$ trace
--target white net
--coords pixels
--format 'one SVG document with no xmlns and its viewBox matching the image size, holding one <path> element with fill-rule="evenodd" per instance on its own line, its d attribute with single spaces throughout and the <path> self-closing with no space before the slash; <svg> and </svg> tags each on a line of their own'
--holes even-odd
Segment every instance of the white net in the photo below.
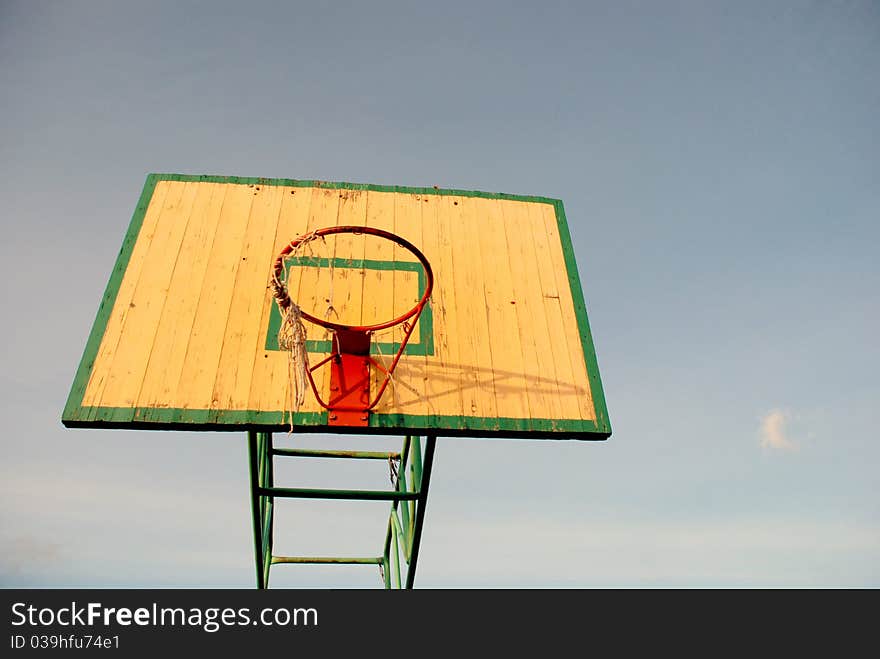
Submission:
<svg viewBox="0 0 880 659">
<path fill-rule="evenodd" d="M 309 381 L 309 361 L 306 346 L 306 331 L 303 321 L 302 308 L 290 298 L 286 283 L 289 279 L 289 272 L 285 267 L 284 276 L 280 277 L 277 271 L 273 272 L 271 284 L 274 298 L 279 310 L 281 321 L 277 337 L 279 348 L 288 353 L 288 378 L 290 382 L 287 411 L 289 426 L 289 434 L 293 432 L 294 414 L 299 411 L 304 401 Z M 295 256 L 304 251 L 312 252 L 311 243 L 318 239 L 324 242 L 324 238 L 313 232 L 302 239 L 288 254 L 288 258 Z M 328 300 L 327 316 L 334 311 L 332 304 L 332 283 L 331 286 L 331 296 Z M 331 263 L 331 283 L 333 276 Z"/>
</svg>

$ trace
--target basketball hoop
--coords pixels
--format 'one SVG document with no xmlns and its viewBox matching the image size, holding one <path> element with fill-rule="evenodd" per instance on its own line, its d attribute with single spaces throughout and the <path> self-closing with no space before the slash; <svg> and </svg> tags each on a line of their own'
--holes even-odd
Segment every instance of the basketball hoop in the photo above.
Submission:
<svg viewBox="0 0 880 659">
<path fill-rule="evenodd" d="M 328 425 L 369 426 L 369 414 L 382 397 L 419 318 L 430 297 L 433 287 L 433 273 L 427 258 L 410 242 L 390 232 L 366 226 L 345 225 L 319 229 L 294 239 L 280 252 L 273 265 L 272 274 L 273 293 L 284 323 L 298 324 L 301 318 L 333 332 L 331 355 L 311 367 L 304 346 L 300 345 L 297 367 L 308 381 L 318 403 L 328 411 Z M 319 318 L 301 309 L 290 297 L 286 283 L 282 279 L 285 260 L 302 245 L 317 238 L 344 233 L 375 236 L 393 242 L 413 254 L 424 269 L 426 285 L 419 301 L 407 312 L 393 319 L 369 325 L 350 325 Z M 404 333 L 397 351 L 388 368 L 369 354 L 373 333 L 396 326 L 402 324 Z M 319 392 L 312 373 L 327 363 L 331 365 L 330 397 L 325 401 Z M 370 394 L 370 370 L 371 364 L 384 373 L 384 378 L 375 395 Z"/>
</svg>

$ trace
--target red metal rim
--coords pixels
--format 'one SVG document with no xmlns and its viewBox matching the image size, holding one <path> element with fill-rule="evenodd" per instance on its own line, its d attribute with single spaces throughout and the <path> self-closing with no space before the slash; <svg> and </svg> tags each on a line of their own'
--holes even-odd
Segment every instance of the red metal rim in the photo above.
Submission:
<svg viewBox="0 0 880 659">
<path fill-rule="evenodd" d="M 426 277 L 426 285 L 424 293 L 417 304 L 406 313 L 392 320 L 372 325 L 362 326 L 348 325 L 330 322 L 313 316 L 301 310 L 302 317 L 317 325 L 333 330 L 349 330 L 365 332 L 372 332 L 388 328 L 401 323 L 420 313 L 426 304 L 432 292 L 434 279 L 432 269 L 427 259 L 422 252 L 411 243 L 403 238 L 387 231 L 371 227 L 351 225 L 335 226 L 319 229 L 294 239 L 282 250 L 276 259 L 273 268 L 273 277 L 280 282 L 283 271 L 285 258 L 302 243 L 313 236 L 325 236 L 342 233 L 363 234 L 371 235 L 386 239 L 395 243 L 406 249 L 418 259 L 424 269 Z M 285 286 L 283 299 L 279 301 L 279 305 L 285 309 L 290 305 L 291 300 Z"/>
</svg>

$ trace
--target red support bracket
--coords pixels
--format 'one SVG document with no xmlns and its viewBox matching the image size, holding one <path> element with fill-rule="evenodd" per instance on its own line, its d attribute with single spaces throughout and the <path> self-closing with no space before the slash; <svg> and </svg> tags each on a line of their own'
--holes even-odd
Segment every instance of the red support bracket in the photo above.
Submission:
<svg viewBox="0 0 880 659">
<path fill-rule="evenodd" d="M 331 374 L 330 381 L 330 395 L 328 399 L 328 426 L 346 426 L 365 427 L 369 425 L 370 388 L 370 336 L 367 332 L 352 330 L 338 330 L 334 333 L 333 348 L 330 363 Z"/>
</svg>

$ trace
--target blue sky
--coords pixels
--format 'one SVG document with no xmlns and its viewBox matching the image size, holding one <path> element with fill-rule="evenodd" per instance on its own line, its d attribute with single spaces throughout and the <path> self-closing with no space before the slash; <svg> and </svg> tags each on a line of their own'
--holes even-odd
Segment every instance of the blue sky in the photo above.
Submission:
<svg viewBox="0 0 880 659">
<path fill-rule="evenodd" d="M 878 422 L 880 186 L 880 8 L 873 2 L 719 2 L 445 3 L 0 2 L 0 196 L 3 200 L 4 362 L 0 383 L 5 424 L 0 467 L 0 586 L 253 586 L 245 440 L 237 435 L 66 430 L 59 419 L 94 316 L 147 172 L 278 177 L 469 189 L 562 198 L 569 221 L 614 433 L 606 443 L 442 440 L 438 447 L 417 583 L 422 586 L 550 587 L 880 586 L 880 515 Z M 385 506 L 313 504 L 279 509 L 285 553 L 367 551 L 382 541 Z M 373 569 L 280 567 L 272 575 L 277 586 L 379 586 Z M 291 481 L 349 484 L 360 475 L 331 469 L 284 467 Z M 382 486 L 386 473 L 363 476 L 365 486 Z"/>
</svg>

